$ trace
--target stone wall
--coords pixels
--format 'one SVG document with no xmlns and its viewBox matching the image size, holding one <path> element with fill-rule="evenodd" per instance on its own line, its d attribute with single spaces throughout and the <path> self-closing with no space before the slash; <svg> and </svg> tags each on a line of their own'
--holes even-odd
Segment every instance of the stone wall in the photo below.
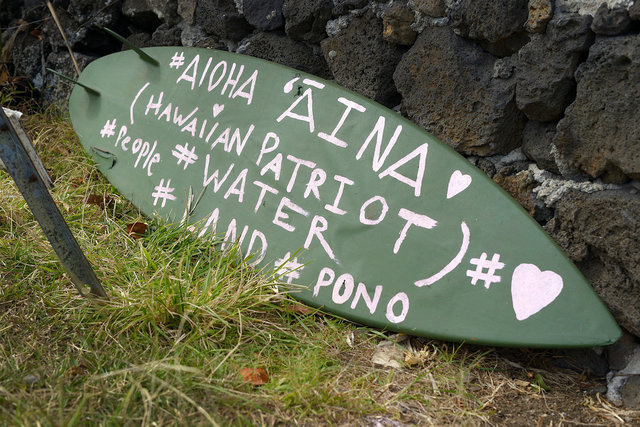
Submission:
<svg viewBox="0 0 640 427">
<path fill-rule="evenodd" d="M 629 373 L 640 374 L 640 233 L 640 2 L 627 0 L 240 0 L 61 0 L 53 2 L 81 68 L 99 56 L 122 49 L 122 45 L 104 34 L 99 28 L 109 26 L 138 46 L 177 45 L 222 49 L 263 58 L 329 79 L 398 111 L 467 157 L 519 201 L 570 256 L 628 334 L 620 345 L 608 349 L 616 390 L 609 397 L 619 401 L 640 387 L 640 380 L 626 381 Z M 63 104 L 71 88 L 44 69 L 50 67 L 73 77 L 75 73 L 65 45 L 42 0 L 0 0 L 0 26 L 7 29 L 2 34 L 3 58 L 13 74 L 27 77 L 45 101 Z"/>
</svg>

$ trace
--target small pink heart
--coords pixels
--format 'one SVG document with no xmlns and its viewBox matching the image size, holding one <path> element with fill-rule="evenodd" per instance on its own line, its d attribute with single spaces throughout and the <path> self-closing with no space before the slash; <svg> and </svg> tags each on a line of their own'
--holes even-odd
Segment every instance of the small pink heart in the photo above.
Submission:
<svg viewBox="0 0 640 427">
<path fill-rule="evenodd" d="M 447 195 L 447 199 L 451 198 L 463 191 L 471 184 L 472 180 L 471 175 L 462 174 L 461 170 L 457 170 L 452 173 L 448 186 Z"/>
<path fill-rule="evenodd" d="M 518 266 L 514 271 L 512 276 L 511 289 L 513 307 L 517 318 L 520 321 L 524 320 L 535 314 L 553 302 L 561 292 L 563 288 L 563 280 L 561 276 L 552 271 L 541 271 L 536 265 L 523 263 Z"/>
<path fill-rule="evenodd" d="M 220 104 L 214 104 L 213 107 L 213 114 L 214 118 L 216 117 L 224 110 L 225 106 Z"/>
</svg>

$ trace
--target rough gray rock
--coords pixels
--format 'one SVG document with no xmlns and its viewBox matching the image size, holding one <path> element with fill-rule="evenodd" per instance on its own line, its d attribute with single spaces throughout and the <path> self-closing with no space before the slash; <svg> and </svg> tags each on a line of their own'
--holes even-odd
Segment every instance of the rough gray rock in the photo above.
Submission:
<svg viewBox="0 0 640 427">
<path fill-rule="evenodd" d="M 325 29 L 327 23 L 331 17 L 333 5 L 332 0 L 284 0 L 283 7 L 283 13 L 285 20 L 285 30 L 287 35 L 296 40 L 312 43 L 316 43 L 323 39 L 327 36 Z"/>
<path fill-rule="evenodd" d="M 571 13 L 581 13 L 579 14 L 594 16 L 596 13 L 598 8 L 604 3 L 610 8 L 620 6 L 628 8 L 636 0 L 555 0 L 555 6 L 558 10 Z"/>
<path fill-rule="evenodd" d="M 451 20 L 457 34 L 475 40 L 488 51 L 498 56 L 508 56 L 518 51 L 528 40 L 524 27 L 528 17 L 528 0 L 445 0 L 447 15 Z"/>
<path fill-rule="evenodd" d="M 249 34 L 253 29 L 242 15 L 236 9 L 235 3 L 231 0 L 210 0 L 206 1 L 198 1 L 195 13 L 195 23 L 203 29 L 207 34 L 211 34 L 221 38 L 237 42 L 241 40 Z"/>
<path fill-rule="evenodd" d="M 569 14 L 555 18 L 549 22 L 546 33 L 542 35 L 535 35 L 530 42 L 523 47 L 518 54 L 516 99 L 518 107 L 526 114 L 529 119 L 543 122 L 557 120 L 563 117 L 565 108 L 573 101 L 576 83 L 574 79 L 574 74 L 581 59 L 595 39 L 590 29 L 591 17 L 587 15 Z"/>
<path fill-rule="evenodd" d="M 596 34 L 610 36 L 617 35 L 629 29 L 631 25 L 631 19 L 627 8 L 620 6 L 610 9 L 604 2 L 598 9 L 594 16 L 591 28 Z"/>
<path fill-rule="evenodd" d="M 613 403 L 617 405 L 623 405 L 630 409 L 640 409 L 640 346 L 636 342 L 634 348 L 629 352 L 627 364 L 619 370 L 613 370 L 607 375 L 608 385 L 607 398 Z"/>
<path fill-rule="evenodd" d="M 184 24 L 189 25 L 195 25 L 195 16 L 197 5 L 197 0 L 180 0 L 178 3 L 177 12 L 179 16 L 183 19 Z"/>
<path fill-rule="evenodd" d="M 376 17 L 372 11 L 368 11 L 364 16 L 355 19 L 336 37 L 325 39 L 321 44 L 325 58 L 337 83 L 387 106 L 398 105 L 397 92 L 393 82 L 393 72 L 401 58 L 403 51 L 400 47 L 384 40 L 382 20 Z"/>
<path fill-rule="evenodd" d="M 580 65 L 576 73 L 577 85 L 576 101 L 567 108 L 564 119 L 559 122 L 555 143 L 558 150 L 568 161 L 571 168 L 585 172 L 592 177 L 600 177 L 607 182 L 621 183 L 630 179 L 640 180 L 640 143 L 638 129 L 640 116 L 640 34 L 615 37 L 598 38 L 590 50 L 588 60 Z"/>
<path fill-rule="evenodd" d="M 282 27 L 284 24 L 284 18 L 282 10 L 283 6 L 283 0 L 244 0 L 243 5 L 243 13 L 245 18 L 251 25 L 259 30 L 264 31 L 273 30 Z"/>
<path fill-rule="evenodd" d="M 412 120 L 460 152 L 467 154 L 484 156 L 508 152 L 520 145 L 525 121 L 524 115 L 517 109 L 515 101 L 515 80 L 512 76 L 512 58 L 498 60 L 475 44 L 456 36 L 449 27 L 434 27 L 422 33 L 412 47 L 403 57 L 394 74 L 394 80 L 399 91 L 403 95 L 402 110 Z"/>
<path fill-rule="evenodd" d="M 548 233 L 566 252 L 585 276 L 608 307 L 620 325 L 635 335 L 640 335 L 640 246 L 636 243 L 640 241 L 640 196 L 621 190 L 601 191 L 590 194 L 578 191 L 572 191 L 557 201 L 555 217 L 545 226 Z"/>
<path fill-rule="evenodd" d="M 305 43 L 299 42 L 278 34 L 261 32 L 254 35 L 244 40 L 238 49 L 238 53 L 244 54 L 268 60 L 284 65 L 328 79 L 332 78 L 331 72 L 324 58 L 320 52 L 314 52 L 314 49 Z"/>
<path fill-rule="evenodd" d="M 553 140 L 555 135 L 557 122 L 542 123 L 531 120 L 527 122 L 523 132 L 522 149 L 524 153 L 530 160 L 535 161 L 539 168 L 559 174 L 560 172 L 556 164 L 555 159 L 552 153 Z"/>
</svg>

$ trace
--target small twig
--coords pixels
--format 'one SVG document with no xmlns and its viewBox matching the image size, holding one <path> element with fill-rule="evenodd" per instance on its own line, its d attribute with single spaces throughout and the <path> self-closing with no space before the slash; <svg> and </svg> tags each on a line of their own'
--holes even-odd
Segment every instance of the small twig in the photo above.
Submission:
<svg viewBox="0 0 640 427">
<path fill-rule="evenodd" d="M 34 21 L 26 22 L 27 25 L 31 25 L 47 21 L 50 19 L 48 18 L 44 18 L 42 19 L 36 20 Z M 0 32 L 4 32 L 4 31 L 17 29 L 21 27 L 22 25 L 21 23 L 20 25 L 9 27 L 1 28 L 0 26 Z"/>
<path fill-rule="evenodd" d="M 79 78 L 81 71 L 77 62 L 67 38 L 56 13 L 50 0 L 46 0 L 46 3 L 59 30 L 67 47 L 78 76 Z"/>
</svg>

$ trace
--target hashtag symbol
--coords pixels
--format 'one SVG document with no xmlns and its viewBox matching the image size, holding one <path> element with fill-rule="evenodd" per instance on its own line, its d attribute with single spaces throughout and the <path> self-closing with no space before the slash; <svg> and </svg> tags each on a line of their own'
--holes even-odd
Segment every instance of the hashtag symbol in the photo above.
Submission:
<svg viewBox="0 0 640 427">
<path fill-rule="evenodd" d="M 300 278 L 300 271 L 304 268 L 304 264 L 299 263 L 297 257 L 291 259 L 291 253 L 287 252 L 284 257 L 275 261 L 274 264 L 275 269 L 279 272 L 280 275 L 287 278 L 287 283 L 290 284 L 295 280 Z"/>
<path fill-rule="evenodd" d="M 185 53 L 181 52 L 180 53 L 176 52 L 171 59 L 172 59 L 172 61 L 169 66 L 171 67 L 169 68 L 174 68 L 178 69 L 182 66 L 184 65 L 184 54 Z"/>
<path fill-rule="evenodd" d="M 487 260 L 487 254 L 483 252 L 479 258 L 472 258 L 470 261 L 471 264 L 476 265 L 476 270 L 467 270 L 466 275 L 472 278 L 471 283 L 472 285 L 476 285 L 477 281 L 480 280 L 484 281 L 484 285 L 488 290 L 492 283 L 498 283 L 502 280 L 500 276 L 495 276 L 494 273 L 504 267 L 504 263 L 499 262 L 500 257 L 497 253 L 493 255 L 491 260 Z M 487 269 L 487 273 L 483 272 Z"/>
<path fill-rule="evenodd" d="M 107 120 L 107 121 L 105 125 L 100 132 L 101 137 L 104 138 L 105 136 L 109 137 L 114 136 L 115 132 L 116 124 L 116 119 L 113 119 L 113 121 Z"/>
<path fill-rule="evenodd" d="M 171 194 L 174 190 L 174 188 L 170 187 L 171 181 L 169 178 L 165 187 L 164 183 L 164 179 L 162 179 L 159 185 L 154 187 L 155 192 L 151 194 L 154 198 L 154 202 L 153 204 L 155 207 L 159 199 L 162 199 L 161 207 L 165 207 L 166 200 L 176 200 L 175 196 Z"/>
<path fill-rule="evenodd" d="M 183 146 L 179 144 L 175 146 L 175 150 L 172 150 L 172 155 L 178 159 L 177 165 L 180 165 L 183 161 L 184 163 L 183 171 L 184 169 L 185 171 L 187 167 L 195 162 L 199 158 L 195 153 L 195 146 L 189 152 L 188 147 L 188 142 Z"/>
</svg>

